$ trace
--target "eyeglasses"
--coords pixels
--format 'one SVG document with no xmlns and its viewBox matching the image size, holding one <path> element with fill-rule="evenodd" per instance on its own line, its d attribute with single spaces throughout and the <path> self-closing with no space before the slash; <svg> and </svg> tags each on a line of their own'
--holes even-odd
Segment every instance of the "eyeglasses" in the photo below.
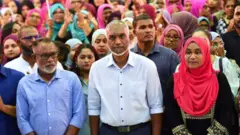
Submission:
<svg viewBox="0 0 240 135">
<path fill-rule="evenodd" d="M 36 55 L 41 56 L 39 57 L 43 60 L 48 60 L 51 56 L 51 58 L 56 59 L 58 56 L 59 52 L 58 51 L 50 53 L 46 54 L 48 53 L 44 54 L 33 54 Z"/>
<path fill-rule="evenodd" d="M 42 18 L 39 16 L 34 15 L 30 15 L 31 18 L 35 18 L 40 19 Z"/>
<path fill-rule="evenodd" d="M 166 41 L 167 40 L 171 40 L 172 39 L 174 41 L 176 41 L 180 39 L 179 37 L 175 37 L 165 36 Z"/>
<path fill-rule="evenodd" d="M 35 36 L 29 36 L 21 38 L 22 39 L 30 41 L 31 40 L 35 39 L 35 40 L 39 39 L 39 36 L 37 35 Z"/>
</svg>

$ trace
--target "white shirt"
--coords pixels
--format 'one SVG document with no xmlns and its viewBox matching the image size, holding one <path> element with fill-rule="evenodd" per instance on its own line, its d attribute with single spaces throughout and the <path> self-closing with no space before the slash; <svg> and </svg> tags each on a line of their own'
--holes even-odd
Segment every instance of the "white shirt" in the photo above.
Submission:
<svg viewBox="0 0 240 135">
<path fill-rule="evenodd" d="M 29 63 L 22 58 L 22 54 L 21 56 L 5 64 L 4 67 L 16 70 L 20 72 L 21 72 L 26 75 L 31 74 L 37 71 L 38 67 L 39 66 L 35 63 L 34 67 L 32 68 Z M 63 70 L 63 69 L 62 65 L 58 62 L 57 64 L 57 68 Z"/>
<path fill-rule="evenodd" d="M 111 54 L 99 60 L 92 65 L 90 72 L 89 80 L 88 99 L 88 105 L 89 115 L 96 116 L 100 115 L 101 121 L 112 126 L 125 126 L 134 125 L 146 122 L 150 120 L 150 114 L 157 114 L 163 112 L 162 91 L 156 65 L 149 59 L 129 51 L 129 57 L 127 63 L 124 67 L 120 69 L 115 63 Z"/>
</svg>

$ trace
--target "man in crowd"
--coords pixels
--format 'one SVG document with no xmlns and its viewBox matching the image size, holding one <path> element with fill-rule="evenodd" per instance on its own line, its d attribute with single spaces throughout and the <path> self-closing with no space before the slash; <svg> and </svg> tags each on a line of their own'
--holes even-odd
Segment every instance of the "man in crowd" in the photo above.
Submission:
<svg viewBox="0 0 240 135">
<path fill-rule="evenodd" d="M 37 64 L 35 64 L 35 60 L 32 54 L 33 54 L 32 46 L 33 42 L 37 40 L 39 38 L 39 34 L 36 28 L 32 26 L 24 26 L 19 30 L 18 37 L 18 44 L 19 44 L 21 48 L 22 54 L 20 57 L 13 60 L 9 62 L 5 65 L 4 66 L 8 68 L 10 68 L 16 70 L 25 74 L 25 75 L 33 73 L 37 68 Z M 58 65 L 57 65 L 59 69 L 63 69 L 62 65 L 59 62 Z"/>
<path fill-rule="evenodd" d="M 0 64 L 0 133 L 2 135 L 21 135 L 17 126 L 16 113 L 16 95 L 17 87 L 19 80 L 25 75 L 17 71 L 11 69 L 5 68 Z M 1 45 L 0 46 L 0 63 L 2 62 L 3 49 Z"/>
<path fill-rule="evenodd" d="M 107 32 L 108 44 L 111 54 L 94 63 L 90 71 L 89 82 L 89 88 L 88 107 L 90 118 L 91 134 L 96 135 L 160 135 L 161 123 L 163 109 L 162 100 L 162 90 L 157 72 L 156 65 L 150 60 L 137 54 L 130 52 L 128 48 L 130 43 L 128 26 L 124 22 L 115 20 L 110 23 L 106 28 Z M 99 117 L 101 118 L 102 125 L 99 131 Z"/>
<path fill-rule="evenodd" d="M 234 27 L 235 29 L 222 35 L 222 38 L 224 42 L 224 47 L 226 51 L 226 57 L 230 58 L 231 59 L 235 60 L 239 67 L 240 65 L 240 57 L 239 53 L 240 47 L 239 45 L 240 41 L 240 6 L 238 6 L 240 5 L 236 6 L 234 13 L 234 18 L 233 16 L 234 22 Z"/>
<path fill-rule="evenodd" d="M 134 28 L 134 32 L 137 38 L 138 42 L 136 46 L 132 49 L 132 51 L 138 54 L 145 56 L 150 59 L 156 64 L 158 72 L 159 77 L 161 82 L 163 93 L 165 93 L 166 89 L 166 85 L 168 80 L 173 74 L 175 71 L 176 67 L 179 63 L 179 59 L 176 53 L 175 52 L 160 45 L 156 43 L 156 39 L 155 28 L 153 20 L 147 15 L 143 14 L 136 17 L 133 23 Z"/>
<path fill-rule="evenodd" d="M 77 135 L 78 131 L 83 125 L 86 117 L 84 96 L 83 95 L 81 84 L 78 78 L 74 73 L 64 70 L 56 69 L 58 53 L 57 47 L 50 39 L 44 38 L 40 39 L 33 44 L 33 52 L 35 58 L 38 65 L 37 72 L 30 75 L 24 77 L 19 83 L 17 94 L 17 114 L 18 126 L 20 130 L 23 135 L 42 135 L 46 134 L 53 135 Z"/>
</svg>

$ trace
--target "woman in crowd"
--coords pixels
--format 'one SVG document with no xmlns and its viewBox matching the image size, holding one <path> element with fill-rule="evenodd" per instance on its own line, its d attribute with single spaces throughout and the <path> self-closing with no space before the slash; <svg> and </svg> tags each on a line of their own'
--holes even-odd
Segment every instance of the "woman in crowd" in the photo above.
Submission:
<svg viewBox="0 0 240 135">
<path fill-rule="evenodd" d="M 73 66 L 72 71 L 73 71 L 78 75 L 82 85 L 82 89 L 85 96 L 86 105 L 86 107 L 88 103 L 87 98 L 88 100 L 88 81 L 89 73 L 91 66 L 98 58 L 97 54 L 94 48 L 90 45 L 86 44 L 81 44 L 77 49 L 75 54 L 73 58 Z M 78 135 L 90 135 L 90 129 L 89 120 L 88 118 L 84 125 L 81 129 Z M 87 106 L 86 108 L 86 112 L 88 112 L 88 108 Z"/>
<path fill-rule="evenodd" d="M 184 0 L 184 11 L 186 11 L 192 13 L 193 9 L 192 11 L 193 7 L 192 9 L 193 4 L 192 0 Z"/>
<path fill-rule="evenodd" d="M 168 88 L 167 92 L 165 96 L 166 101 L 165 106 L 165 117 L 168 121 L 167 126 L 171 130 L 173 135 L 185 133 L 185 134 L 200 135 L 229 135 L 236 135 L 238 129 L 237 126 L 236 111 L 234 106 L 234 102 L 232 96 L 231 90 L 227 80 L 224 74 L 220 72 L 217 72 L 213 69 L 211 60 L 210 51 L 209 41 L 206 39 L 198 37 L 193 37 L 188 39 L 184 47 L 182 54 L 182 60 L 179 69 L 170 80 L 168 84 Z"/>
<path fill-rule="evenodd" d="M 14 22 L 9 22 L 11 23 L 7 23 L 6 26 L 5 24 L 2 30 L 1 44 L 5 38 L 6 37 L 11 34 L 13 34 L 17 35 L 19 30 L 20 30 L 21 27 L 18 23 Z"/>
<path fill-rule="evenodd" d="M 69 46 L 70 48 L 70 53 L 69 54 L 66 62 L 65 65 L 67 68 L 67 69 L 71 69 L 73 62 L 72 61 L 76 51 L 78 47 L 79 46 L 83 43 L 79 40 L 74 38 L 73 39 L 69 39 L 65 44 Z"/>
<path fill-rule="evenodd" d="M 224 0 L 223 3 L 223 10 L 220 11 L 214 14 L 214 15 L 217 19 L 216 26 L 215 24 L 216 28 L 216 32 L 220 34 L 223 34 L 227 32 L 227 29 L 229 25 L 232 18 L 233 18 L 235 5 L 236 5 L 236 0 Z"/>
<path fill-rule="evenodd" d="M 18 38 L 16 35 L 11 35 L 7 36 L 5 39 L 4 37 L 3 46 L 3 52 L 4 56 L 3 58 L 2 65 L 3 65 L 12 60 L 20 56 L 21 50 L 20 52 L 20 47 L 17 42 Z"/>
<path fill-rule="evenodd" d="M 177 53 L 180 58 L 181 56 L 181 52 L 183 47 L 184 41 L 184 35 L 182 30 L 179 26 L 172 24 L 171 24 L 167 26 L 164 31 L 161 39 L 160 44 L 168 48 L 173 50 Z"/>
<path fill-rule="evenodd" d="M 29 10 L 34 9 L 34 7 L 33 3 L 29 0 L 24 0 L 22 4 L 21 2 L 21 13 L 24 20 L 25 20 L 26 17 L 29 11 Z"/>
<path fill-rule="evenodd" d="M 198 27 L 199 27 L 206 30 L 210 30 L 210 20 L 209 22 L 208 18 L 202 16 L 198 18 Z"/>
<path fill-rule="evenodd" d="M 25 21 L 27 25 L 35 27 L 37 29 L 41 36 L 45 36 L 45 34 L 43 32 L 43 21 L 42 19 L 40 10 L 35 9 L 31 9 L 33 10 L 28 11 L 27 16 Z"/>
<path fill-rule="evenodd" d="M 189 38 L 191 37 L 193 32 L 195 31 L 198 26 L 197 18 L 190 13 L 185 11 L 180 11 L 182 12 L 174 13 L 172 16 L 173 24 L 175 24 L 179 26 L 183 31 L 184 35 L 184 42 Z"/>
<path fill-rule="evenodd" d="M 48 37 L 52 39 L 53 40 L 55 40 L 64 22 L 64 11 L 65 9 L 63 5 L 59 3 L 55 3 L 57 4 L 53 4 L 50 9 L 50 13 L 52 21 L 49 23 L 48 27 L 48 31 L 46 35 Z M 69 29 L 66 30 L 69 31 Z"/>
<path fill-rule="evenodd" d="M 108 22 L 108 20 L 112 12 L 111 5 L 107 4 L 105 4 L 101 5 L 98 9 L 97 15 L 97 19 L 99 26 L 99 28 L 105 28 Z"/>
<path fill-rule="evenodd" d="M 6 24 L 10 22 L 14 21 L 14 16 L 12 15 L 14 15 L 13 11 L 9 8 L 2 8 L 0 11 L 1 12 L 2 20 L 2 24 L 1 25 L 2 27 Z"/>
<path fill-rule="evenodd" d="M 107 42 L 107 34 L 105 29 L 99 29 L 97 30 L 93 33 L 92 40 L 92 42 L 91 42 L 96 51 L 99 58 L 102 58 L 106 56 L 107 54 L 108 56 L 109 50 Z"/>
<path fill-rule="evenodd" d="M 218 33 L 214 32 L 209 32 L 211 33 L 211 37 L 212 43 L 213 45 L 214 43 L 217 48 L 216 53 L 217 56 L 221 57 L 225 57 L 225 54 L 224 43 L 221 37 Z"/>
<path fill-rule="evenodd" d="M 8 7 L 12 9 L 10 10 L 12 10 L 14 14 L 20 14 L 21 12 L 21 11 L 20 7 L 21 9 L 20 4 L 18 1 L 14 0 L 13 0 L 8 3 Z"/>
<path fill-rule="evenodd" d="M 194 37 L 201 37 L 207 39 L 209 41 L 211 56 L 211 58 L 214 70 L 216 71 L 220 71 L 220 72 L 224 73 L 230 85 L 233 96 L 236 97 L 238 92 L 238 89 L 240 85 L 239 82 L 238 73 L 236 67 L 232 64 L 228 58 L 224 57 L 222 58 L 217 56 L 218 44 L 215 44 L 215 42 L 211 41 L 211 34 L 207 31 L 203 29 L 197 29 L 193 34 Z"/>
</svg>

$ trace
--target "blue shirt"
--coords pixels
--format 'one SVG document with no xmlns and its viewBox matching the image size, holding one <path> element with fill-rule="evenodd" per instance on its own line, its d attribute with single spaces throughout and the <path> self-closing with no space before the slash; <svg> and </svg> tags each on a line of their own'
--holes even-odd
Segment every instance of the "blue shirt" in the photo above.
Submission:
<svg viewBox="0 0 240 135">
<path fill-rule="evenodd" d="M 158 44 L 155 44 L 152 50 L 148 56 L 145 56 L 150 59 L 156 64 L 159 77 L 161 82 L 163 92 L 163 96 L 166 90 L 167 81 L 168 81 L 171 76 L 172 76 L 174 72 L 175 74 L 175 70 L 177 66 L 179 63 L 179 59 L 176 53 L 172 50 L 162 46 Z M 144 55 L 138 46 L 137 44 L 132 50 L 134 52 L 141 55 Z"/>
<path fill-rule="evenodd" d="M 16 104 L 16 98 L 17 86 L 19 82 L 19 80 L 25 75 L 17 71 L 11 69 L 5 68 L 1 65 L 0 66 L 0 95 L 2 98 L 5 105 L 10 105 L 15 106 Z M 18 130 L 17 123 L 17 119 L 4 113 L 0 111 L 0 135 L 20 135 L 19 128 Z"/>
<path fill-rule="evenodd" d="M 89 78 L 88 101 L 88 105 L 89 115 L 94 116 L 100 116 L 102 122 L 108 124 L 112 126 L 125 126 L 134 125 L 147 122 L 151 119 L 151 114 L 158 114 L 163 112 L 162 95 L 162 91 L 157 71 L 156 65 L 149 59 L 137 54 L 130 52 L 129 55 L 128 60 L 125 66 L 120 69 L 114 61 L 112 54 L 108 55 L 94 63 L 91 68 Z"/>
<path fill-rule="evenodd" d="M 30 75 L 25 76 L 19 83 L 17 91 L 17 114 L 18 126 L 22 134 L 26 134 L 35 131 L 39 135 L 63 135 L 69 125 L 71 125 L 80 128 L 83 126 L 86 117 L 84 95 L 82 89 L 81 83 L 77 75 L 72 72 L 57 69 L 57 70 L 51 81 L 47 83 L 42 79 L 38 73 L 34 73 Z"/>
</svg>

